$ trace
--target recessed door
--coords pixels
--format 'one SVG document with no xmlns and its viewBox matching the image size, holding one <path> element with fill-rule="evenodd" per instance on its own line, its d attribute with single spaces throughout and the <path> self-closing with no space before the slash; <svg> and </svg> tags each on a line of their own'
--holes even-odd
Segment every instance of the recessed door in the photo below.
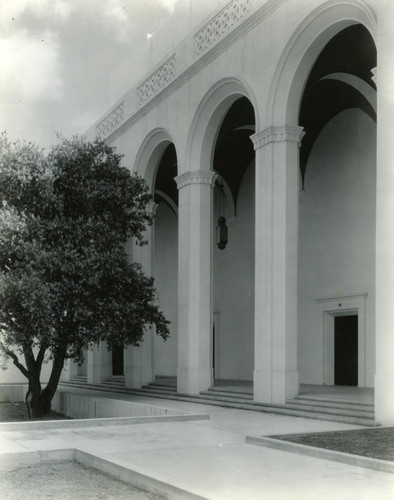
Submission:
<svg viewBox="0 0 394 500">
<path fill-rule="evenodd" d="M 123 346 L 114 346 L 112 350 L 112 374 L 115 375 L 123 375 L 124 373 L 124 350 Z"/>
<path fill-rule="evenodd" d="M 350 316 L 339 316 L 335 317 L 335 371 L 334 380 L 335 385 L 358 386 L 358 315 L 352 315 Z"/>
</svg>

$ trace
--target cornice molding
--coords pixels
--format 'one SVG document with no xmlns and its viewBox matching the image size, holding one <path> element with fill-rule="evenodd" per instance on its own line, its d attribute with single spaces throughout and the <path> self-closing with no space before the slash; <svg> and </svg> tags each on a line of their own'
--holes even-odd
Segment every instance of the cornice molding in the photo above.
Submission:
<svg viewBox="0 0 394 500">
<path fill-rule="evenodd" d="M 366 292 L 353 292 L 355 293 L 339 294 L 335 295 L 337 296 L 318 298 L 317 297 L 316 302 L 321 303 L 328 303 L 340 301 L 366 299 L 368 295 Z"/>
<path fill-rule="evenodd" d="M 178 190 L 179 190 L 186 186 L 193 184 L 204 184 L 213 185 L 217 177 L 217 173 L 210 171 L 192 171 L 190 172 L 186 172 L 174 178 L 177 184 Z"/>
<path fill-rule="evenodd" d="M 254 134 L 250 138 L 253 143 L 255 151 L 271 143 L 278 142 L 292 142 L 297 143 L 299 147 L 302 139 L 304 135 L 303 127 L 285 125 L 280 127 L 269 127 L 262 131 Z"/>
</svg>

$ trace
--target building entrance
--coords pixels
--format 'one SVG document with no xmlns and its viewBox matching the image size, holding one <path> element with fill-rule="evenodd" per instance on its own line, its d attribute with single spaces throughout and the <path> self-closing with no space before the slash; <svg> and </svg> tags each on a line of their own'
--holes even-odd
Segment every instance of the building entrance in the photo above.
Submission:
<svg viewBox="0 0 394 500">
<path fill-rule="evenodd" d="M 335 317 L 334 332 L 335 332 L 334 349 L 335 353 L 334 385 L 354 386 L 358 385 L 358 315 L 351 315 L 349 316 L 339 316 Z"/>
<path fill-rule="evenodd" d="M 121 346 L 114 346 L 112 349 L 112 374 L 115 375 L 124 375 L 124 350 L 123 345 Z"/>
</svg>

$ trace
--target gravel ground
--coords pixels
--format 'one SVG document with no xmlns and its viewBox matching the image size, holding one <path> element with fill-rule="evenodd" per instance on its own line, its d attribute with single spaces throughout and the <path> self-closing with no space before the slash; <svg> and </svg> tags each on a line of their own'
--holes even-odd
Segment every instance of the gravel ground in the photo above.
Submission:
<svg viewBox="0 0 394 500">
<path fill-rule="evenodd" d="M 87 468 L 74 462 L 62 462 L 64 463 L 44 464 L 8 471 L 0 471 L 0 500 L 162 500 L 166 497 L 146 492 L 122 482 L 93 469 Z"/>
<path fill-rule="evenodd" d="M 0 500 L 161 500 L 166 497 L 145 492 L 111 477 L 94 469 L 88 468 L 74 462 L 60 462 L 51 464 L 44 464 L 16 469 L 11 471 L 0 471 Z M 24 402 L 8 403 L 1 402 L 0 407 L 0 422 L 13 422 L 29 420 L 26 406 Z M 64 417 L 52 411 L 49 416 L 41 419 L 64 419 Z"/>
<path fill-rule="evenodd" d="M 278 436 L 269 436 L 272 438 L 321 448 L 343 452 L 383 460 L 394 461 L 394 427 L 385 427 L 381 428 L 374 428 L 358 430 L 339 431 L 311 434 L 286 435 Z"/>
</svg>

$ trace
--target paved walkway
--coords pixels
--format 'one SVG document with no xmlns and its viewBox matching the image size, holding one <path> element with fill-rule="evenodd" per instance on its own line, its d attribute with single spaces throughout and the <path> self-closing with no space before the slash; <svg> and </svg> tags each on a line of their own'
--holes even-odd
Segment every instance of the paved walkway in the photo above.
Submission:
<svg viewBox="0 0 394 500">
<path fill-rule="evenodd" d="M 205 405 L 132 396 L 133 401 L 191 412 L 209 413 L 211 419 L 184 422 L 146 423 L 137 425 L 60 429 L 4 431 L 0 428 L 0 453 L 76 448 L 92 454 L 208 499 L 221 500 L 319 500 L 366 499 L 392 500 L 394 496 L 394 475 L 321 459 L 245 444 L 245 435 L 266 435 L 352 429 L 360 427 L 351 425 L 232 409 L 226 409 Z"/>
</svg>

